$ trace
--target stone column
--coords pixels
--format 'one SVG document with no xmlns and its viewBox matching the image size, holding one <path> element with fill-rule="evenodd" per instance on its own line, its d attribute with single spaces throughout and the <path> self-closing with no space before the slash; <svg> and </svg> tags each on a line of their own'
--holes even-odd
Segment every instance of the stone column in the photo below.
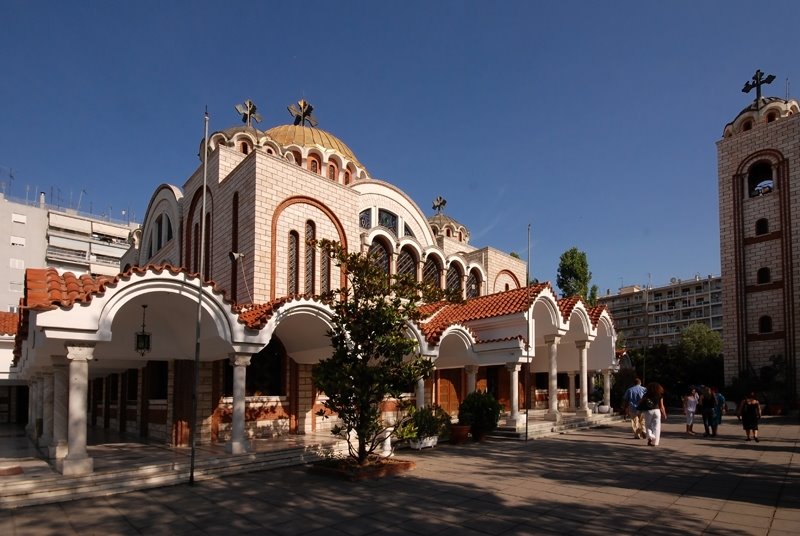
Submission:
<svg viewBox="0 0 800 536">
<path fill-rule="evenodd" d="M 603 404 L 610 407 L 611 405 L 611 369 L 605 369 L 602 371 L 603 375 L 603 383 L 604 389 L 603 400 Z"/>
<path fill-rule="evenodd" d="M 523 419 L 519 412 L 519 373 L 521 366 L 518 362 L 506 363 L 506 368 L 509 372 L 510 390 L 510 413 L 507 421 L 507 425 L 516 427 Z"/>
<path fill-rule="evenodd" d="M 479 367 L 476 365 L 465 365 L 464 369 L 467 375 L 466 388 L 466 393 L 468 394 L 474 392 L 476 389 L 476 377 Z"/>
<path fill-rule="evenodd" d="M 569 385 L 569 406 L 572 410 L 576 409 L 577 405 L 576 400 L 576 379 L 577 371 L 571 371 L 568 373 Z"/>
<path fill-rule="evenodd" d="M 69 366 L 69 392 L 68 415 L 68 451 L 62 462 L 62 473 L 66 476 L 88 474 L 93 472 L 93 460 L 87 453 L 87 404 L 88 382 L 88 363 L 93 357 L 94 345 L 76 345 L 66 344 Z"/>
<path fill-rule="evenodd" d="M 548 411 L 545 417 L 547 420 L 560 421 L 561 416 L 558 410 L 558 399 L 557 376 L 558 369 L 557 364 L 557 346 L 560 341 L 560 336 L 554 335 L 547 335 L 544 342 L 548 345 L 549 361 L 549 385 L 548 392 L 549 404 Z"/>
<path fill-rule="evenodd" d="M 67 455 L 67 421 L 68 383 L 67 360 L 65 357 L 53 357 L 53 434 L 52 441 L 49 447 L 49 457 L 52 459 L 61 460 Z"/>
<path fill-rule="evenodd" d="M 416 383 L 415 394 L 415 405 L 416 409 L 422 409 L 425 404 L 425 385 L 424 378 L 418 378 Z"/>
<path fill-rule="evenodd" d="M 577 412 L 578 416 L 587 416 L 591 413 L 588 406 L 588 396 L 589 392 L 587 362 L 587 353 L 590 343 L 587 341 L 576 341 L 576 347 L 579 351 L 580 373 L 580 406 Z"/>
<path fill-rule="evenodd" d="M 42 399 L 43 403 L 42 418 L 42 434 L 39 439 L 39 447 L 48 448 L 52 442 L 53 434 L 54 402 L 54 376 L 53 372 L 49 371 L 42 374 Z"/>
<path fill-rule="evenodd" d="M 231 439 L 226 445 L 226 452 L 233 454 L 241 454 L 247 452 L 248 448 L 248 443 L 245 436 L 245 403 L 246 367 L 250 364 L 251 354 L 231 354 L 230 359 L 231 364 L 234 368 L 233 381 L 233 405 L 232 428 Z"/>
<path fill-rule="evenodd" d="M 40 379 L 38 375 L 31 377 L 29 384 L 30 413 L 31 417 L 29 423 L 30 427 L 29 432 L 29 436 L 34 442 L 38 441 L 39 430 L 37 424 L 41 418 L 40 409 L 41 404 Z"/>
</svg>

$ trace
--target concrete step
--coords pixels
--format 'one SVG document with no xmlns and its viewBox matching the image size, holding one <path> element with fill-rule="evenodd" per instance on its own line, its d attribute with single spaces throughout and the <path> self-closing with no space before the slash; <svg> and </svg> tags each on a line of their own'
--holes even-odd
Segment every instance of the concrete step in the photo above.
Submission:
<svg viewBox="0 0 800 536">
<path fill-rule="evenodd" d="M 138 490 L 188 483 L 191 468 L 190 460 L 176 462 L 155 463 L 129 468 L 113 469 L 82 476 L 68 477 L 58 474 L 43 476 L 33 479 L 7 480 L 0 483 L 0 509 L 58 502 L 123 493 Z M 194 474 L 195 480 L 204 480 L 221 476 L 305 464 L 317 461 L 331 453 L 346 454 L 346 445 L 340 443 L 334 447 L 297 447 L 273 451 L 205 458 L 196 460 Z"/>
<path fill-rule="evenodd" d="M 533 439 L 550 436 L 575 430 L 593 428 L 624 419 L 621 415 L 613 414 L 593 414 L 586 417 L 571 415 L 564 415 L 559 423 L 552 421 L 534 420 L 529 418 L 527 430 L 524 425 L 518 427 L 500 426 L 488 436 L 495 439 L 516 440 L 525 440 L 527 434 L 527 439 Z"/>
</svg>

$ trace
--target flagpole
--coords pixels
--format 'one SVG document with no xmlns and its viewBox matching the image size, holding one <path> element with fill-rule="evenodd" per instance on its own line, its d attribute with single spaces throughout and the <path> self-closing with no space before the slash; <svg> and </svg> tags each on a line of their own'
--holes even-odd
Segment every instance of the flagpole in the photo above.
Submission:
<svg viewBox="0 0 800 536">
<path fill-rule="evenodd" d="M 198 292 L 194 365 L 194 380 L 192 394 L 192 409 L 190 433 L 191 449 L 189 484 L 194 485 L 194 475 L 196 454 L 197 432 L 197 420 L 200 365 L 200 345 L 204 272 L 206 236 L 206 203 L 208 144 L 209 115 L 206 107 L 204 118 L 204 142 L 203 171 L 202 202 L 199 244 L 194 245 L 199 248 L 198 285 Z"/>
<path fill-rule="evenodd" d="M 530 340 L 530 329 L 528 329 L 528 337 L 525 373 L 525 421 L 525 441 L 528 442 L 529 424 L 529 409 L 531 404 L 530 395 L 530 351 L 532 343 Z M 527 230 L 527 254 L 526 277 L 526 286 L 528 294 L 530 295 L 530 291 L 529 287 L 530 283 L 530 267 L 531 249 L 530 245 L 531 225 L 529 222 Z M 532 317 L 529 317 L 528 321 L 529 325 L 533 321 Z"/>
</svg>

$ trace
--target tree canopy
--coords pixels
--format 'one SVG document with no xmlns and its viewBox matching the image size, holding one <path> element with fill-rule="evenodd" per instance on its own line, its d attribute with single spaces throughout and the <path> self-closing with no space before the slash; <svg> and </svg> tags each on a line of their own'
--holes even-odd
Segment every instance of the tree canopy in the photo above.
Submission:
<svg viewBox="0 0 800 536">
<path fill-rule="evenodd" d="M 573 247 L 561 254 L 556 281 L 557 285 L 565 297 L 575 296 L 579 296 L 583 298 L 591 305 L 595 305 L 597 300 L 597 286 L 593 285 L 590 290 L 589 284 L 591 280 L 592 275 L 589 269 L 586 253 L 577 249 L 577 247 Z"/>
</svg>

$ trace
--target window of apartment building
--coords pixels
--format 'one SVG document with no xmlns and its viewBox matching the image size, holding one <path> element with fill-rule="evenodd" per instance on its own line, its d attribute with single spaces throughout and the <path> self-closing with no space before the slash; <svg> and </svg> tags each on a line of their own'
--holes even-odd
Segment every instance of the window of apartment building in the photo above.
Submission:
<svg viewBox="0 0 800 536">
<path fill-rule="evenodd" d="M 769 233 L 769 221 L 765 218 L 761 218 L 756 221 L 755 226 L 755 233 L 757 236 L 762 235 Z"/>
<path fill-rule="evenodd" d="M 27 216 L 23 214 L 13 213 L 12 214 L 12 222 L 15 223 L 26 224 L 27 222 Z"/>
<path fill-rule="evenodd" d="M 772 320 L 770 316 L 766 315 L 760 317 L 758 323 L 758 329 L 759 333 L 768 333 L 772 332 Z"/>
<path fill-rule="evenodd" d="M 26 244 L 26 240 L 24 237 L 12 236 L 10 238 L 10 244 L 13 248 L 14 246 L 18 247 L 24 247 Z"/>
<path fill-rule="evenodd" d="M 757 284 L 765 284 L 770 282 L 771 278 L 770 269 L 766 267 L 761 267 L 757 272 Z"/>
<path fill-rule="evenodd" d="M 774 182 L 772 172 L 772 165 L 767 161 L 759 161 L 752 165 L 748 171 L 747 182 L 747 189 L 749 197 L 756 197 L 770 193 L 774 188 Z"/>
<path fill-rule="evenodd" d="M 23 259 L 14 258 L 10 258 L 9 261 L 9 267 L 13 269 L 17 269 L 24 270 L 25 268 L 25 264 Z"/>
</svg>

